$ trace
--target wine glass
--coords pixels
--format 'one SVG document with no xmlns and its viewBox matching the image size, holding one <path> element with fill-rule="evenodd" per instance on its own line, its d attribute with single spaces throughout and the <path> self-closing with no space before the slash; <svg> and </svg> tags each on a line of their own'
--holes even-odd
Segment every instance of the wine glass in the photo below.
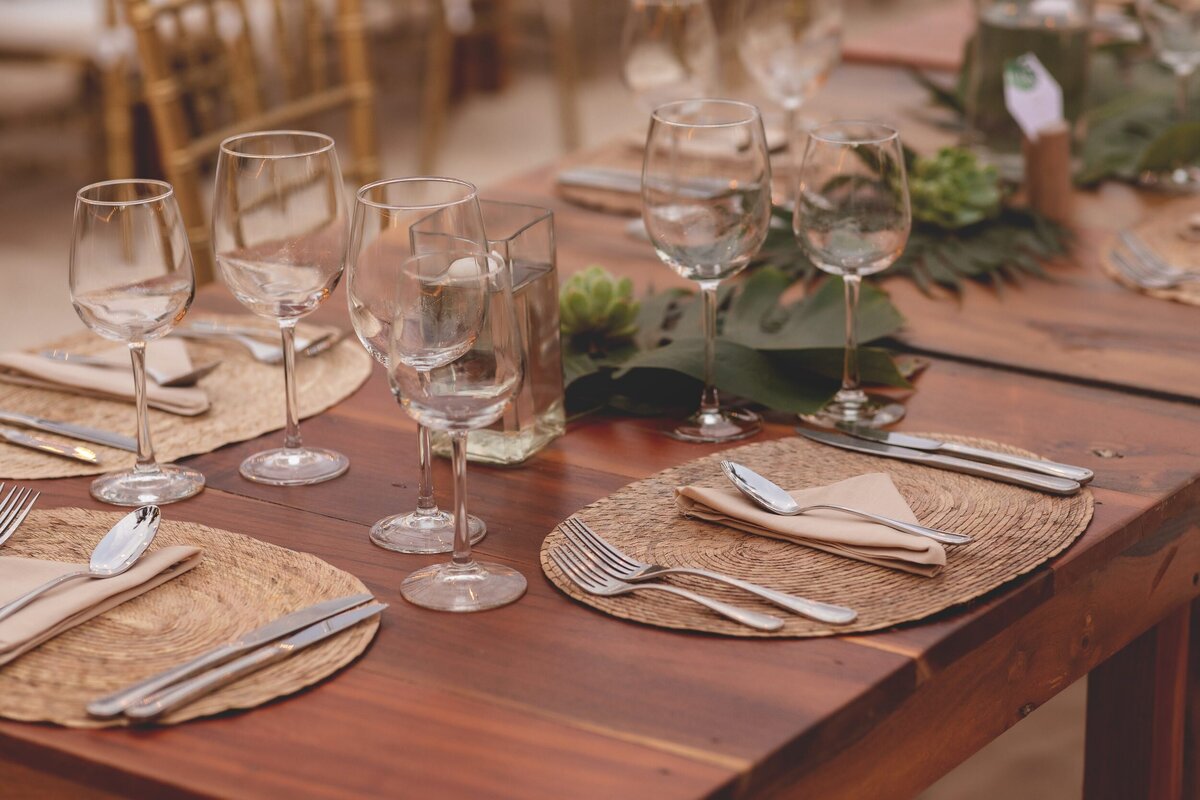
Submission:
<svg viewBox="0 0 1200 800">
<path fill-rule="evenodd" d="M 649 111 L 666 102 L 707 95 L 713 90 L 717 77 L 718 53 L 718 38 L 712 15 L 706 0 L 630 0 L 621 38 L 622 77 L 639 102 Z"/>
<path fill-rule="evenodd" d="M 302 446 L 296 397 L 294 335 L 298 319 L 313 312 L 333 291 L 343 271 L 348 225 L 342 177 L 333 140 L 322 134 L 300 131 L 266 131 L 230 137 L 221 143 L 217 166 L 212 224 L 215 255 L 223 280 L 237 300 L 258 316 L 276 321 L 281 329 L 286 399 L 286 427 L 283 447 L 254 454 L 243 461 L 239 473 L 250 481 L 279 486 L 309 485 L 341 476 L 349 466 L 348 458 L 336 451 Z"/>
<path fill-rule="evenodd" d="M 842 15 L 840 0 L 739 0 L 737 50 L 744 67 L 767 95 L 785 110 L 785 128 L 793 171 L 798 164 L 798 147 L 794 146 L 798 109 L 822 87 L 840 59 L 841 49 Z"/>
<path fill-rule="evenodd" d="M 792 227 L 800 245 L 818 269 L 843 278 L 846 304 L 846 340 L 842 386 L 831 402 L 817 413 L 803 416 L 804 420 L 823 427 L 853 426 L 878 427 L 897 422 L 905 412 L 899 404 L 880 405 L 870 400 L 861 388 L 858 364 L 856 317 L 862 277 L 880 272 L 890 266 L 904 251 L 911 226 L 911 212 L 903 151 L 897 130 L 870 121 L 837 121 L 810 130 L 801 171 Z"/>
<path fill-rule="evenodd" d="M 1143 27 L 1160 61 L 1173 70 L 1176 80 L 1176 114 L 1181 119 L 1187 119 L 1189 110 L 1188 93 L 1191 76 L 1200 64 L 1200 0 L 1137 0 L 1137 10 Z M 1181 165 L 1165 176 L 1168 184 L 1181 189 L 1193 189 L 1200 184 L 1200 172 L 1195 168 Z M 1151 176 L 1146 176 L 1152 184 L 1157 181 Z"/>
<path fill-rule="evenodd" d="M 513 602 L 524 593 L 527 582 L 519 572 L 500 564 L 472 560 L 466 505 L 466 437 L 469 430 L 484 428 L 498 420 L 521 385 L 523 367 L 512 297 L 510 271 L 500 258 L 486 254 L 445 251 L 414 255 L 403 264 L 396 291 L 396 314 L 390 334 L 390 371 L 399 389 L 403 408 L 423 426 L 450 433 L 455 484 L 455 535 L 452 561 L 418 570 L 405 579 L 400 590 L 407 601 L 431 609 L 460 612 L 479 611 Z"/>
<path fill-rule="evenodd" d="M 150 436 L 146 388 L 145 343 L 165 336 L 185 315 L 194 297 L 195 285 L 191 251 L 171 184 L 155 180 L 115 180 L 92 184 L 77 191 L 69 272 L 70 289 L 74 308 L 85 324 L 102 337 L 127 343 L 132 358 L 137 419 L 137 457 L 133 469 L 99 477 L 91 485 L 92 496 L 104 502 L 127 506 L 168 503 L 188 498 L 204 489 L 204 475 L 188 467 L 157 464 Z"/>
<path fill-rule="evenodd" d="M 759 432 L 762 423 L 757 415 L 747 410 L 721 410 L 714 382 L 714 353 L 716 333 L 717 288 L 720 282 L 742 271 L 767 236 L 771 205 L 771 173 L 761 116 L 755 106 L 730 100 L 703 99 L 678 101 L 661 106 L 652 113 L 642 172 L 643 217 L 648 235 L 660 259 L 680 275 L 699 284 L 704 306 L 705 384 L 698 412 L 673 430 L 674 437 L 692 442 L 720 442 L 743 438 Z"/>
<path fill-rule="evenodd" d="M 389 343 L 397 299 L 397 288 L 405 260 L 418 252 L 455 250 L 484 251 L 488 246 L 475 186 L 464 181 L 434 176 L 379 181 L 362 187 L 357 193 L 347 265 L 347 294 L 352 324 L 362 344 L 378 362 L 389 368 Z M 419 472 L 417 508 L 412 512 L 390 516 L 376 522 L 370 532 L 371 541 L 386 549 L 407 553 L 445 553 L 453 550 L 454 522 L 452 515 L 439 509 L 433 495 L 430 433 L 423 425 L 418 425 L 418 454 Z M 470 541 L 474 544 L 484 537 L 487 528 L 481 519 L 469 517 Z M 401 398 L 389 370 L 389 385 L 398 402 Z"/>
</svg>

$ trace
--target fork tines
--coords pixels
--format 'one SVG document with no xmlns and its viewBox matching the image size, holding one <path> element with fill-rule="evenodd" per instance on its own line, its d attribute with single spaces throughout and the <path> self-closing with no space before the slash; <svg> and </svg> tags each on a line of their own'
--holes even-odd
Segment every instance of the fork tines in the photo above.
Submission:
<svg viewBox="0 0 1200 800">
<path fill-rule="evenodd" d="M 7 541 L 26 517 L 40 496 L 40 492 L 34 492 L 30 489 L 14 486 L 0 502 L 0 545 Z M 0 493 L 6 484 L 0 483 Z"/>
</svg>

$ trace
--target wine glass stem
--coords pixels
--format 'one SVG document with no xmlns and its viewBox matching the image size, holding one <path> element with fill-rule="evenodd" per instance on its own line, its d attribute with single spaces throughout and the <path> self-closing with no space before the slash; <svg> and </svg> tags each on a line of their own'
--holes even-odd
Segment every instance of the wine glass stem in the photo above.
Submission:
<svg viewBox="0 0 1200 800">
<path fill-rule="evenodd" d="M 846 315 L 846 345 L 844 353 L 844 366 L 842 386 L 843 391 L 855 392 L 859 390 L 860 378 L 858 356 L 857 331 L 857 315 L 861 284 L 861 275 L 844 275 L 843 280 L 845 292 Z"/>
<path fill-rule="evenodd" d="M 285 320 L 280 322 L 283 354 L 286 406 L 286 424 L 284 444 L 285 449 L 297 449 L 301 447 L 301 437 L 299 425 L 295 380 L 295 320 Z"/>
<path fill-rule="evenodd" d="M 704 386 L 700 406 L 700 412 L 718 411 L 719 407 L 719 398 L 715 384 L 715 346 L 717 334 L 717 306 L 718 298 L 717 291 L 718 281 L 705 281 L 700 284 L 704 307 L 703 326 L 705 352 L 704 373 Z"/>
<path fill-rule="evenodd" d="M 129 343 L 134 380 L 135 399 L 137 422 L 137 451 L 135 471 L 143 472 L 156 470 L 157 466 L 149 427 L 147 394 L 146 389 L 145 342 L 140 341 Z"/>
<path fill-rule="evenodd" d="M 419 463 L 418 484 L 417 513 L 425 515 L 437 514 L 438 508 L 433 493 L 431 436 L 429 431 L 424 425 L 418 425 L 418 459 Z"/>
<path fill-rule="evenodd" d="M 1185 65 L 1175 69 L 1176 96 L 1175 103 L 1177 116 L 1181 119 L 1187 119 L 1189 102 L 1188 93 L 1190 77 L 1195 69 Z"/>
<path fill-rule="evenodd" d="M 467 511 L 466 462 L 466 431 L 451 432 L 452 450 L 452 463 L 454 478 L 454 501 L 455 505 L 454 524 L 453 562 L 456 566 L 467 567 L 473 565 L 469 532 L 469 519 Z"/>
</svg>

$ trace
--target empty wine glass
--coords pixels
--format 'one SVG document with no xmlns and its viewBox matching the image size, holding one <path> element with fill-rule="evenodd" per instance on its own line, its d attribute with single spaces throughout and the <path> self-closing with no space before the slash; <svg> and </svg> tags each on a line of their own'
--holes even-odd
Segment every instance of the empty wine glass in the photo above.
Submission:
<svg viewBox="0 0 1200 800">
<path fill-rule="evenodd" d="M 1137 10 L 1143 27 L 1160 61 L 1173 70 L 1176 80 L 1176 113 L 1179 119 L 1187 119 L 1189 111 L 1188 94 L 1191 77 L 1200 63 L 1200 0 L 1137 0 Z M 1200 169 L 1182 164 L 1164 176 L 1168 184 L 1181 189 L 1193 189 L 1200 185 Z M 1147 183 L 1157 183 L 1156 176 L 1147 176 Z"/>
<path fill-rule="evenodd" d="M 156 464 L 150 433 L 146 394 L 145 343 L 165 336 L 185 315 L 194 297 L 195 283 L 189 245 L 171 184 L 155 180 L 117 180 L 92 184 L 79 190 L 76 197 L 69 275 L 72 304 L 85 324 L 102 337 L 129 344 L 133 368 L 137 421 L 137 457 L 133 469 L 103 476 L 91 483 L 91 495 L 104 502 L 128 506 L 171 503 L 191 496 L 204 489 L 204 475 L 188 467 Z"/>
<path fill-rule="evenodd" d="M 798 147 L 794 146 L 798 111 L 807 100 L 821 88 L 840 59 L 841 49 L 842 14 L 840 0 L 739 0 L 737 48 L 740 59 L 748 72 L 769 97 L 785 110 L 785 128 L 793 170 L 798 164 Z"/>
<path fill-rule="evenodd" d="M 817 268 L 843 278 L 846 304 L 846 343 L 842 387 L 831 402 L 816 414 L 802 416 L 808 422 L 828 428 L 843 425 L 876 427 L 894 423 L 904 415 L 904 406 L 892 403 L 882 405 L 872 402 L 861 388 L 858 363 L 856 317 L 862 277 L 885 270 L 904 252 L 911 226 L 910 202 L 902 146 L 896 129 L 868 121 L 839 121 L 817 127 L 810 132 L 800 175 L 793 229 L 799 243 Z"/>
<path fill-rule="evenodd" d="M 231 137 L 222 142 L 218 159 L 212 225 L 216 260 L 225 283 L 238 301 L 257 315 L 278 322 L 282 337 L 286 402 L 286 427 L 283 447 L 254 454 L 241 462 L 240 474 L 251 481 L 273 485 L 308 485 L 338 477 L 348 469 L 348 458 L 332 450 L 303 447 L 300 434 L 295 381 L 295 329 L 298 319 L 313 312 L 333 291 L 343 271 L 348 227 L 343 182 L 333 140 L 322 134 L 300 131 L 267 131 Z"/>
<path fill-rule="evenodd" d="M 522 382 L 523 366 L 511 291 L 511 274 L 501 258 L 480 253 L 437 252 L 413 256 L 404 263 L 396 290 L 396 313 L 390 336 L 390 371 L 400 392 L 402 406 L 421 425 L 450 434 L 455 485 L 455 535 L 452 561 L 418 570 L 405 579 L 400 590 L 409 602 L 431 609 L 460 612 L 479 611 L 513 602 L 525 592 L 526 582 L 522 574 L 504 565 L 473 560 L 466 511 L 466 437 L 469 430 L 486 427 L 499 419 Z"/>
<path fill-rule="evenodd" d="M 347 295 L 353 327 L 364 347 L 384 368 L 389 367 L 389 341 L 398 298 L 397 289 L 406 259 L 418 252 L 440 252 L 450 250 L 486 251 L 487 241 L 475 186 L 464 181 L 436 176 L 379 181 L 363 187 L 357 192 L 347 266 Z M 376 522 L 370 532 L 371 541 L 384 548 L 403 553 L 444 553 L 453 550 L 454 518 L 438 508 L 433 495 L 430 435 L 424 425 L 418 425 L 418 458 L 419 472 L 417 508 L 412 512 L 390 516 Z M 468 518 L 472 544 L 484 537 L 487 526 L 476 517 Z M 389 373 L 389 383 L 394 396 L 400 401 L 399 389 Z"/>
<path fill-rule="evenodd" d="M 740 272 L 761 246 L 769 230 L 771 173 L 761 116 L 754 106 L 736 101 L 705 99 L 679 101 L 661 106 L 653 112 L 644 159 L 642 178 L 643 216 L 647 232 L 660 259 L 680 275 L 699 284 L 704 306 L 705 384 L 698 412 L 673 430 L 674 437 L 693 442 L 717 442 L 744 438 L 760 431 L 760 417 L 747 410 L 721 410 L 714 382 L 717 294 L 719 282 Z"/>
<path fill-rule="evenodd" d="M 630 0 L 621 38 L 622 75 L 627 86 L 648 112 L 668 101 L 709 95 L 717 80 L 718 38 L 712 15 L 706 0 Z"/>
</svg>

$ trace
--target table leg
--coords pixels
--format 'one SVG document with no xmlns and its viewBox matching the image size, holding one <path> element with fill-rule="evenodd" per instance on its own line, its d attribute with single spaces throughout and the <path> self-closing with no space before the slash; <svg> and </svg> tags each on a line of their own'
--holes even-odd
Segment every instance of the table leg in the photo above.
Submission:
<svg viewBox="0 0 1200 800">
<path fill-rule="evenodd" d="M 1191 604 L 1185 604 L 1097 667 L 1089 674 L 1084 785 L 1085 800 L 1123 800 L 1137 797 L 1146 800 L 1180 800 L 1183 791 L 1185 706 L 1188 688 L 1189 629 Z"/>
</svg>

